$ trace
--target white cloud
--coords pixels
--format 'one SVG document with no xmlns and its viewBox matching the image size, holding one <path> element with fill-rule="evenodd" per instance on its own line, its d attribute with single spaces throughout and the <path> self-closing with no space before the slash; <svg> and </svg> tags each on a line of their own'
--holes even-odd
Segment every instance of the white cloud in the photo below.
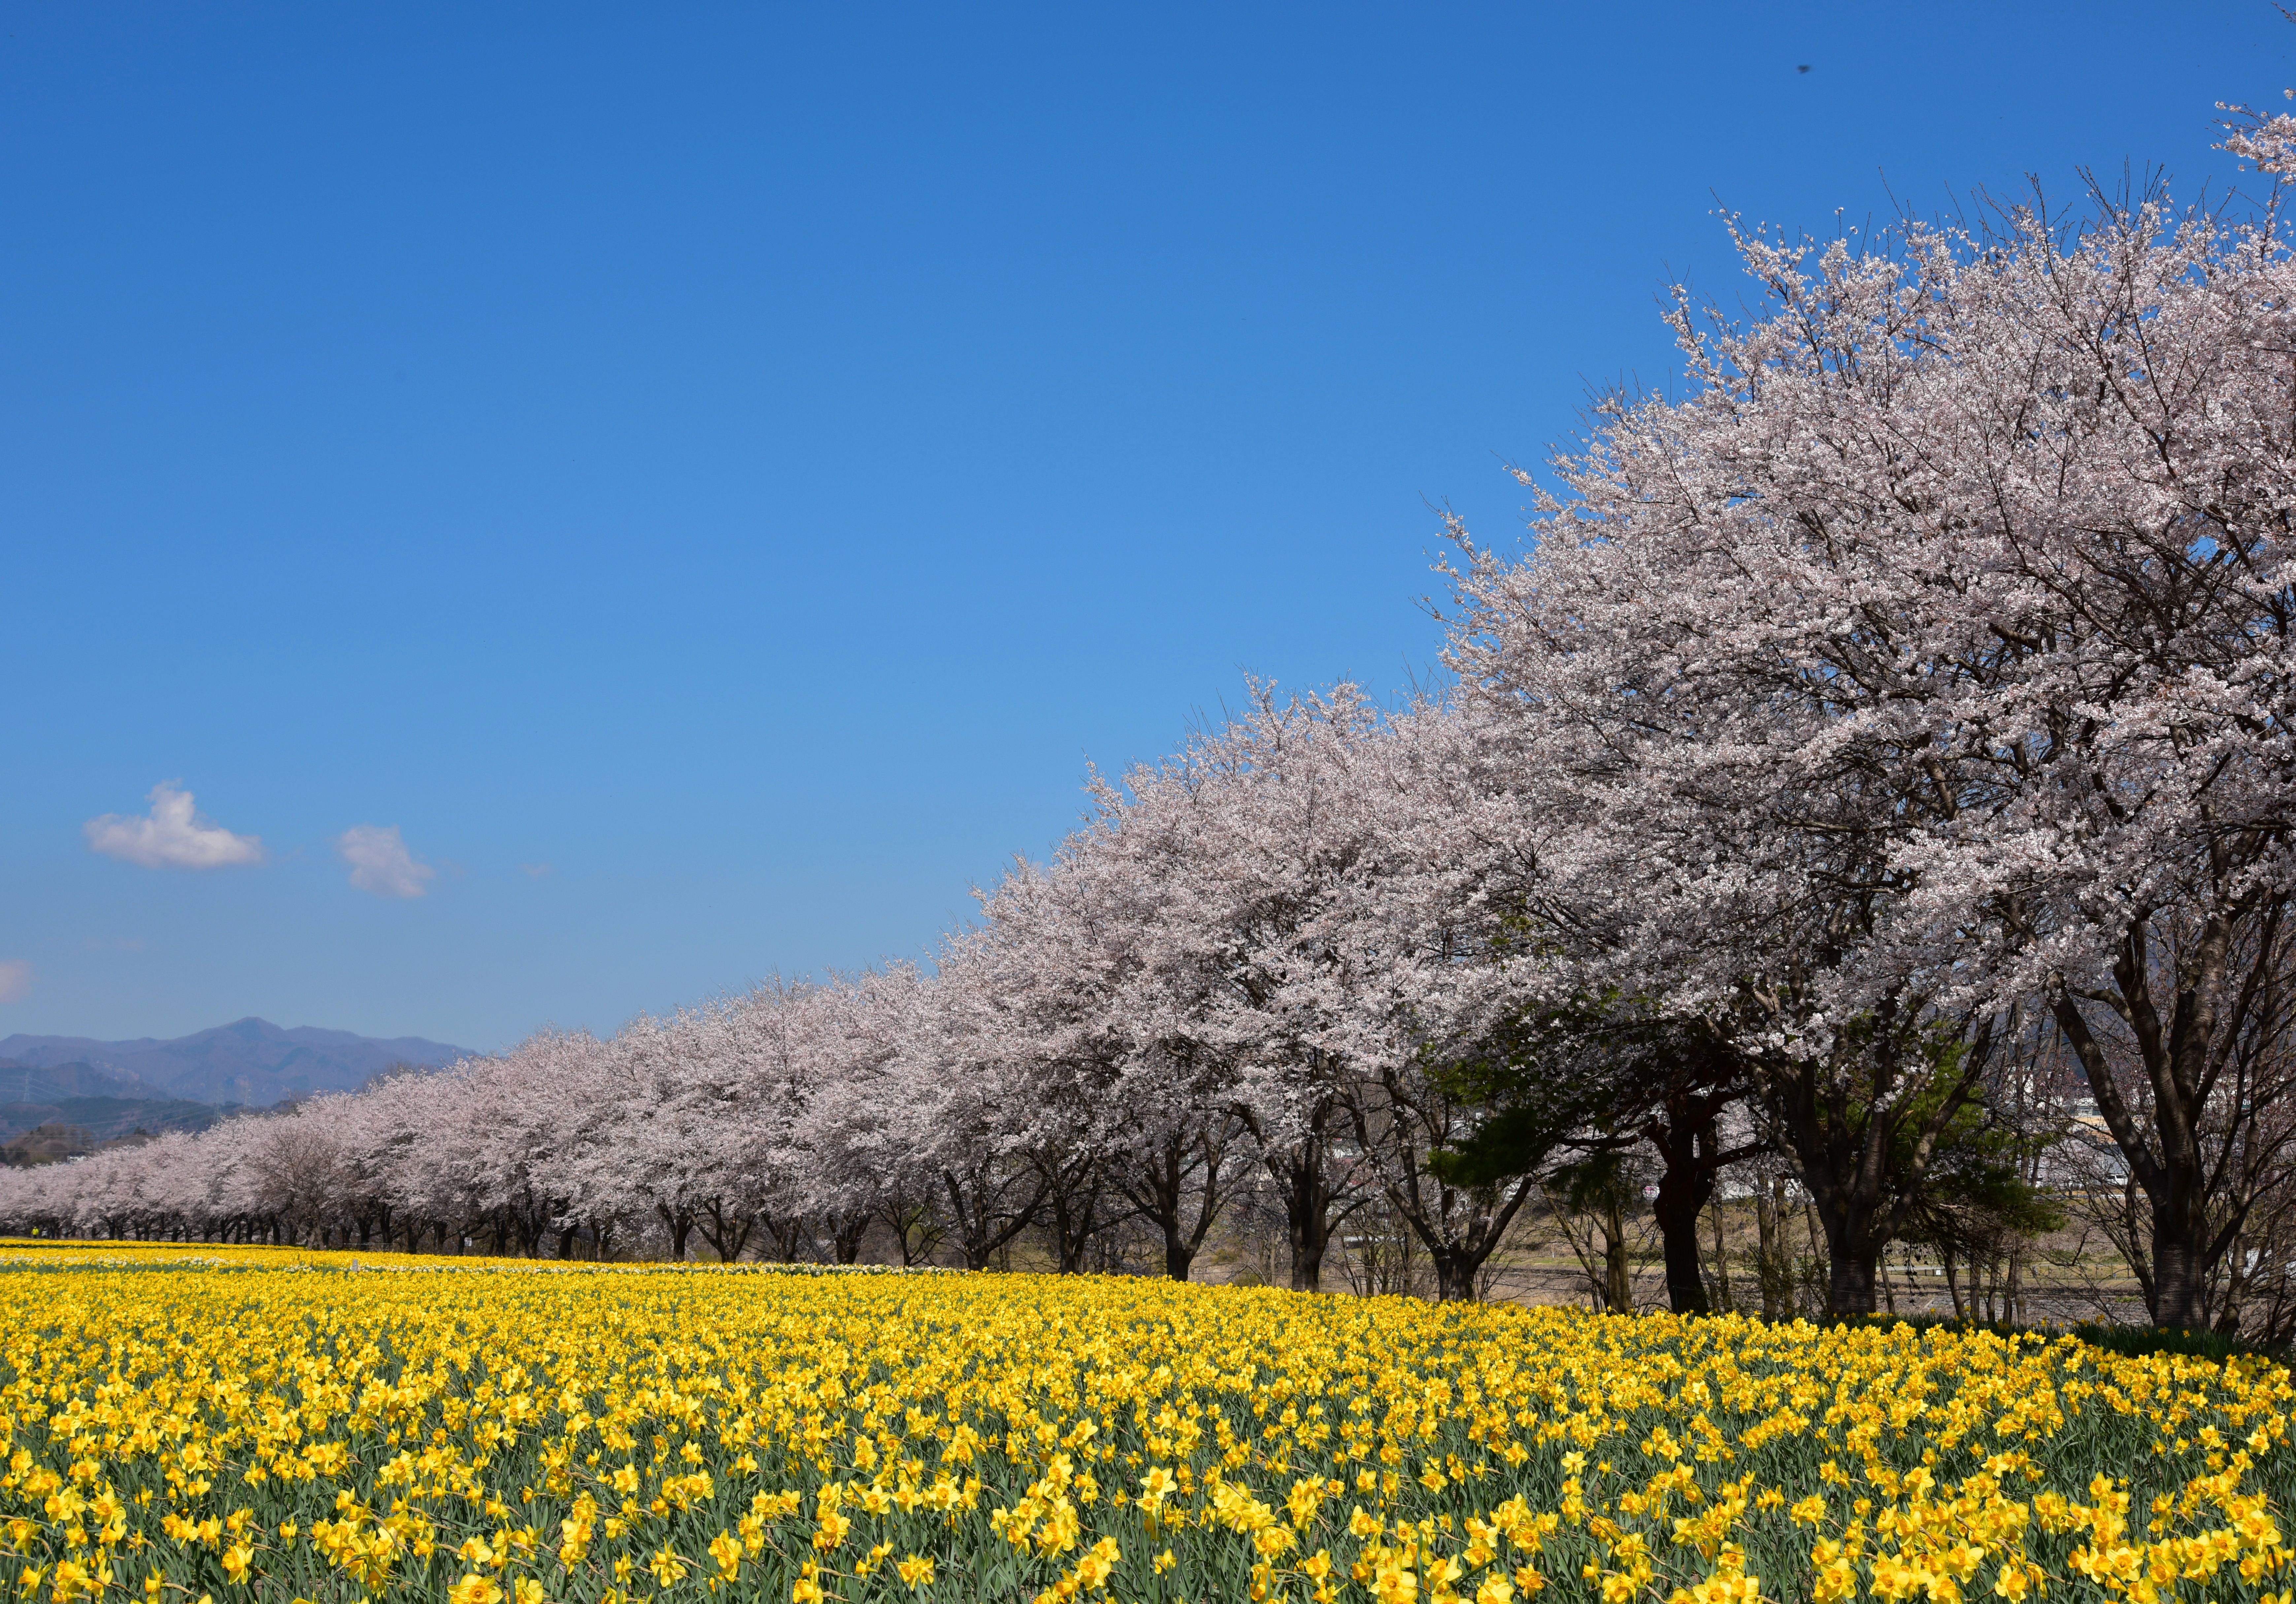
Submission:
<svg viewBox="0 0 2296 1604">
<path fill-rule="evenodd" d="M 238 835 L 197 815 L 192 793 L 179 789 L 178 782 L 166 781 L 149 792 L 150 812 L 145 815 L 107 814 L 86 822 L 83 829 L 91 849 L 141 866 L 208 869 L 261 863 L 264 855 L 259 838 Z"/>
<path fill-rule="evenodd" d="M 347 830 L 333 841 L 337 852 L 351 868 L 350 883 L 356 888 L 381 896 L 411 898 L 422 896 L 436 870 L 414 857 L 403 840 L 398 827 L 360 824 Z"/>
<path fill-rule="evenodd" d="M 33 970 L 29 962 L 22 960 L 0 960 L 0 1005 L 22 1000 L 32 990 Z"/>
<path fill-rule="evenodd" d="M 554 864 L 549 862 L 521 863 L 518 868 L 530 879 L 541 879 L 554 873 Z"/>
</svg>

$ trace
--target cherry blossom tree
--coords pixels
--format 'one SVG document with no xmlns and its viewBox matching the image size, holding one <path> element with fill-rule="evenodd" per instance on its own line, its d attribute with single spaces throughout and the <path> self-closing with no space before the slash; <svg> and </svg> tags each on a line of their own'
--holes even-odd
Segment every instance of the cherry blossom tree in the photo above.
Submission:
<svg viewBox="0 0 2296 1604">
<path fill-rule="evenodd" d="M 2102 1116 L 2148 1200 L 2152 1309 L 2162 1323 L 2193 1324 L 2205 1273 L 2234 1232 L 2208 1215 L 2204 1128 L 2237 1079 L 2226 1069 L 2278 963 L 2290 879 L 2289 515 L 2296 503 L 2286 363 L 2296 283 L 2274 209 L 2248 224 L 2176 211 L 2148 192 L 2062 223 L 2033 200 L 1985 235 L 1907 221 L 1869 239 L 1792 245 L 1739 233 L 1740 252 L 1770 310 L 1744 327 L 1675 307 L 1690 394 L 1604 401 L 1585 448 L 1557 458 L 1527 562 L 1467 544 L 1452 651 L 1488 730 L 1511 750 L 1538 749 L 1554 806 L 1587 824 L 1547 864 L 1576 912 L 1578 962 L 1683 1018 L 1706 1020 L 1756 1060 L 1829 1231 L 1838 1310 L 1871 1307 L 1873 1257 L 1911 1206 L 1939 1136 L 1980 1091 L 1999 1019 L 2022 997 L 2041 998 L 2079 1060 Z M 2141 1066 L 2144 1110 L 2126 1095 L 2108 1036 Z M 2238 147 L 2272 165 L 2289 136 L 2273 124 Z"/>
<path fill-rule="evenodd" d="M 1168 1267 L 1193 1253 L 1208 1209 L 1184 1237 L 1178 1181 L 1193 1160 L 1203 1181 L 1218 1185 L 1234 1128 L 1242 1128 L 1283 1201 L 1295 1287 L 1315 1289 L 1331 1231 L 1366 1198 L 1383 1194 L 1430 1247 L 1447 1295 L 1463 1295 L 1530 1189 L 1524 1174 L 1493 1193 L 1454 1185 L 1428 1168 L 1429 1156 L 1478 1117 L 1449 1095 L 1438 1068 L 1502 1016 L 1490 935 L 1515 823 L 1513 799 L 1493 792 L 1448 716 L 1432 703 L 1390 719 L 1353 687 L 1293 700 L 1256 685 L 1246 710 L 1164 761 L 1094 785 L 1095 814 L 1043 875 L 1015 875 L 990 903 L 991 922 L 1065 932 L 1059 961 L 1022 963 L 1041 975 L 1070 977 L 1067 1062 L 1090 1068 L 1091 1095 L 1119 1115 L 1100 1141 L 1124 1158 L 1136 1205 L 1165 1231 Z"/>
</svg>

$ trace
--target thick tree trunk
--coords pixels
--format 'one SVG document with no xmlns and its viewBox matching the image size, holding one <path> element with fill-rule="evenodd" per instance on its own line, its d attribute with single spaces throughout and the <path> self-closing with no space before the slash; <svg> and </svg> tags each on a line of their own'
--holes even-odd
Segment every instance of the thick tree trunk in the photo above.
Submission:
<svg viewBox="0 0 2296 1604">
<path fill-rule="evenodd" d="M 2206 1238 L 2205 1222 L 2193 1220 L 2191 1211 L 2181 1206 L 2198 1187 L 2178 1188 L 2152 1207 L 2152 1262 L 2153 1305 L 2150 1312 L 2156 1326 L 2197 1330 L 2206 1326 L 2204 1291 Z"/>
<path fill-rule="evenodd" d="M 1879 1287 L 1877 1265 L 1889 1237 L 1878 1216 L 1877 1199 L 1838 1186 L 1821 1195 L 1814 1191 L 1811 1201 L 1824 1236 L 1828 1262 L 1828 1316 L 1835 1319 L 1860 1318 L 1876 1312 Z"/>
<path fill-rule="evenodd" d="M 1698 1219 L 1712 1187 L 1710 1174 L 1702 1178 L 1693 1167 L 1670 1164 L 1661 1174 L 1652 1212 L 1660 1234 L 1670 1308 L 1677 1314 L 1710 1313 L 1710 1305 L 1702 1277 L 1701 1246 L 1698 1238 Z"/>
<path fill-rule="evenodd" d="M 1093 1238 L 1103 1226 L 1100 1211 L 1102 1198 L 1097 1164 L 1090 1161 L 1077 1166 L 1046 1166 L 1044 1173 L 1055 1248 L 1057 1273 L 1064 1274 L 1081 1273 Z"/>
<path fill-rule="evenodd" d="M 1323 1256 L 1332 1244 L 1332 1191 L 1323 1172 L 1323 1142 L 1308 1142 L 1308 1151 L 1300 1163 L 1288 1165 L 1288 1183 L 1283 1191 L 1283 1239 L 1290 1247 L 1292 1264 L 1292 1292 L 1323 1292 Z"/>
<path fill-rule="evenodd" d="M 656 1211 L 669 1232 L 674 1261 L 683 1263 L 686 1258 L 688 1240 L 694 1224 L 694 1216 L 691 1212 L 657 1204 Z"/>
<path fill-rule="evenodd" d="M 1263 1145 L 1263 1159 L 1284 1201 L 1287 1244 L 1291 1254 L 1291 1286 L 1294 1291 L 1320 1292 L 1321 1274 L 1332 1223 L 1332 1211 L 1338 1194 L 1329 1177 L 1325 1127 L 1336 1111 L 1327 1102 L 1315 1109 L 1302 1135 L 1290 1146 L 1271 1150 Z"/>
<path fill-rule="evenodd" d="M 1742 1083 L 1734 1072 L 1721 1076 L 1711 1067 L 1715 1062 L 1734 1065 L 1735 1060 L 1719 1058 L 1722 1049 L 1710 1048 L 1707 1059 L 1692 1060 L 1692 1068 L 1705 1068 L 1696 1078 L 1677 1076 L 1644 1133 L 1660 1156 L 1662 1166 L 1652 1213 L 1661 1238 L 1670 1307 L 1680 1315 L 1711 1312 L 1703 1276 L 1697 1222 L 1713 1196 L 1716 1176 L 1722 1168 L 1759 1150 L 1753 1146 L 1725 1150 L 1720 1145 L 1717 1122 Z"/>
<path fill-rule="evenodd" d="M 1869 1315 L 1875 1312 L 1877 1290 L 1876 1277 L 1877 1250 L 1868 1247 L 1863 1252 L 1847 1251 L 1840 1245 L 1833 1246 L 1829 1282 L 1829 1313 L 1837 1319 Z"/>
<path fill-rule="evenodd" d="M 1770 1100 L 1797 1158 L 1803 1187 L 1824 1231 L 1829 1261 L 1828 1314 L 1838 1319 L 1871 1314 L 1875 1309 L 1877 1261 L 1923 1185 L 1939 1136 L 1980 1091 L 1980 1074 L 1990 1051 L 1989 1023 L 1953 1059 L 1939 1063 L 1927 1056 L 1936 1048 L 1908 1028 L 1893 1003 L 1878 1010 L 1870 1037 L 1840 1062 L 1800 1064 L 1769 1087 Z M 1917 1126 L 1909 1123 L 1917 1093 L 1931 1086 L 1938 1090 Z"/>
<path fill-rule="evenodd" d="M 1291 1255 L 1291 1287 L 1293 1291 L 1319 1292 L 1323 1261 L 1328 1246 L 1329 1228 L 1324 1194 L 1316 1177 L 1306 1177 L 1288 1200 L 1287 1240 Z"/>
<path fill-rule="evenodd" d="M 1476 1296 L 1476 1278 L 1480 1264 L 1480 1257 L 1447 1249 L 1431 1250 L 1431 1258 L 1437 1275 L 1437 1296 L 1439 1301 L 1472 1301 Z"/>
<path fill-rule="evenodd" d="M 1086 1197 L 1079 1206 L 1056 1205 L 1054 1225 L 1058 1254 L 1057 1273 L 1064 1275 L 1082 1273 L 1090 1244 L 1097 1230 L 1095 1199 Z"/>
<path fill-rule="evenodd" d="M 1685 1206 L 1680 1198 L 1669 1199 L 1662 1180 L 1655 1213 L 1661 1237 L 1664 1264 L 1670 1307 L 1677 1314 L 1705 1314 L 1711 1311 L 1703 1280 L 1701 1248 L 1698 1238 L 1700 1207 L 1694 1201 Z"/>
</svg>

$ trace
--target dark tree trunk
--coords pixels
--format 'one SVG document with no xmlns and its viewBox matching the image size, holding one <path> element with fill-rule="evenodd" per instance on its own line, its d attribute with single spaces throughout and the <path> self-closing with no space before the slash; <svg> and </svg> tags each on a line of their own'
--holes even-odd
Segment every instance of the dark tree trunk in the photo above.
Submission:
<svg viewBox="0 0 2296 1604">
<path fill-rule="evenodd" d="M 1677 1314 L 1704 1314 L 1711 1312 L 1703 1281 L 1697 1225 L 1705 1203 L 1687 1179 L 1669 1170 L 1662 1173 L 1652 1212 L 1661 1238 L 1665 1272 L 1670 1307 Z M 1710 1196 L 1710 1181 L 1705 1190 Z"/>
<path fill-rule="evenodd" d="M 1298 1157 L 1275 1167 L 1285 1196 L 1287 1243 L 1291 1258 L 1291 1287 L 1293 1291 L 1320 1292 L 1321 1271 L 1330 1236 L 1331 1189 L 1322 1162 L 1322 1142 L 1310 1138 Z"/>
<path fill-rule="evenodd" d="M 1879 1255 L 1878 1248 L 1869 1243 L 1855 1246 L 1830 1242 L 1832 1261 L 1829 1282 L 1830 1313 L 1838 1318 L 1869 1315 L 1875 1312 L 1877 1301 L 1876 1269 Z"/>
<path fill-rule="evenodd" d="M 1224 1121 L 1218 1135 L 1204 1130 L 1168 1133 L 1160 1144 L 1135 1158 L 1119 1173 L 1117 1183 L 1127 1201 L 1144 1218 L 1158 1227 L 1163 1237 L 1165 1273 L 1170 1280 L 1187 1281 L 1195 1255 L 1227 1199 L 1219 1183 L 1233 1127 Z M 1201 1174 L 1201 1183 L 1195 1189 L 1196 1207 L 1187 1208 L 1191 1183 Z"/>
<path fill-rule="evenodd" d="M 1034 1220 L 1046 1199 L 1046 1185 L 1040 1174 L 1036 1178 L 1036 1189 L 1024 1205 L 1009 1210 L 998 1207 L 1010 1183 L 999 1183 L 984 1163 L 964 1174 L 947 1169 L 941 1174 L 968 1271 L 985 1272 L 994 1256 Z"/>
<path fill-rule="evenodd" d="M 656 1212 L 669 1231 L 674 1261 L 683 1263 L 686 1260 L 688 1239 L 696 1221 L 693 1211 L 683 1208 L 674 1209 L 666 1205 L 656 1204 Z"/>
<path fill-rule="evenodd" d="M 1726 1150 L 1720 1143 L 1719 1119 L 1724 1110 L 1743 1095 L 1749 1085 L 1743 1059 L 1718 1036 L 1702 1030 L 1663 1058 L 1661 1091 L 1641 1132 L 1658 1153 L 1661 1166 L 1652 1217 L 1660 1234 L 1669 1305 L 1677 1314 L 1710 1313 L 1710 1303 L 1703 1275 L 1697 1222 L 1711 1200 L 1719 1171 L 1761 1150 L 1759 1142 Z"/>
<path fill-rule="evenodd" d="M 2151 1315 L 2157 1326 L 2196 1330 L 2206 1328 L 2205 1296 L 2206 1221 L 2195 1221 L 2187 1202 L 2199 1187 L 2174 1183 L 2166 1198 L 2153 1204 L 2152 1261 L 2155 1298 Z"/>
<path fill-rule="evenodd" d="M 1058 1274 L 1081 1273 L 1094 1236 L 1102 1229 L 1102 1166 L 1096 1157 L 1038 1164 L 1053 1231 Z"/>
<path fill-rule="evenodd" d="M 2222 1172 L 2212 1174 L 2202 1140 L 2215 1099 L 2226 1142 L 2260 1112 L 2230 1092 L 2218 1097 L 2225 1049 L 2258 1019 L 2276 1013 L 2280 968 L 2286 961 L 2283 904 L 2274 894 L 2261 892 L 2202 921 L 2169 970 L 2151 952 L 2150 913 L 2131 921 L 2112 969 L 2118 1007 L 2151 1095 L 2150 1117 L 2142 1123 L 2124 1096 L 2109 1052 L 2090 1029 L 2077 994 L 2062 987 L 2053 1004 L 2054 1018 L 2081 1065 L 2097 1109 L 2148 1205 L 2151 1247 L 2132 1267 L 2146 1289 L 2150 1317 L 2160 1326 L 2200 1330 L 2207 1324 L 2205 1288 L 2210 1272 L 2239 1233 L 2241 1210 L 2212 1230 L 2210 1206 Z M 2167 983 L 2166 1018 L 2155 993 L 2158 979 Z"/>
<path fill-rule="evenodd" d="M 1427 1250 L 1435 1273 L 1438 1301 L 1472 1301 L 1477 1296 L 1479 1273 L 1536 1184 L 1535 1164 L 1528 1164 L 1508 1191 L 1496 1179 L 1458 1186 L 1428 1166 L 1427 1158 L 1453 1127 L 1444 1104 L 1422 1101 L 1420 1093 L 1390 1071 L 1380 1076 L 1389 1140 L 1385 1157 L 1371 1160 L 1381 1191 L 1392 1211 Z M 1372 1107 L 1358 1096 L 1350 1098 L 1348 1111 L 1360 1152 L 1377 1154 Z M 1416 1133 L 1399 1142 L 1391 1140 L 1398 1132 Z"/>
<path fill-rule="evenodd" d="M 1254 1133 L 1261 1138 L 1263 1160 L 1284 1201 L 1287 1244 L 1291 1256 L 1291 1286 L 1294 1291 L 1320 1292 L 1321 1273 L 1332 1225 L 1334 1207 L 1355 1195 L 1356 1188 L 1335 1186 L 1330 1174 L 1327 1128 L 1337 1110 L 1328 1099 L 1316 1104 L 1299 1138 L 1280 1148 L 1270 1148 L 1254 1121 Z"/>
<path fill-rule="evenodd" d="M 1063 1191 L 1054 1193 L 1053 1209 L 1058 1274 L 1081 1273 L 1090 1243 L 1101 1225 L 1097 1218 L 1099 1198 L 1096 1191 L 1086 1191 L 1077 1195 Z"/>
<path fill-rule="evenodd" d="M 1431 1248 L 1429 1252 L 1437 1277 L 1437 1297 L 1439 1301 L 1472 1301 L 1476 1296 L 1476 1280 L 1480 1263 L 1480 1259 L 1447 1248 Z"/>
<path fill-rule="evenodd" d="M 698 1226 L 720 1263 L 729 1263 L 738 1260 L 755 1226 L 755 1217 L 725 1207 L 720 1200 L 713 1199 L 704 1204 L 697 1218 Z"/>
<path fill-rule="evenodd" d="M 1646 1124 L 1644 1133 L 1659 1154 L 1662 1165 L 1653 1204 L 1653 1219 L 1660 1234 L 1669 1303 L 1676 1314 L 1710 1313 L 1710 1306 L 1703 1278 L 1698 1221 L 1713 1195 L 1717 1174 L 1726 1165 L 1751 1155 L 1755 1149 L 1721 1150 L 1716 1123 L 1733 1093 L 1727 1089 L 1699 1089 L 1677 1084 L 1664 1100 L 1660 1114 Z"/>
<path fill-rule="evenodd" d="M 1783 1066 L 1766 1088 L 1771 1107 L 1793 1151 L 1803 1185 L 1824 1233 L 1830 1260 L 1828 1314 L 1845 1318 L 1871 1314 L 1875 1308 L 1875 1264 L 1919 1195 L 1941 1133 L 1980 1092 L 1981 1071 L 1991 1044 L 1989 1021 L 1955 1056 L 1933 1066 L 1923 1057 L 1937 1049 L 1893 1003 L 1883 1003 L 1864 1039 L 1843 1043 L 1844 1060 Z M 1906 1123 L 1924 1085 L 1938 1089 L 1918 1126 Z"/>
</svg>

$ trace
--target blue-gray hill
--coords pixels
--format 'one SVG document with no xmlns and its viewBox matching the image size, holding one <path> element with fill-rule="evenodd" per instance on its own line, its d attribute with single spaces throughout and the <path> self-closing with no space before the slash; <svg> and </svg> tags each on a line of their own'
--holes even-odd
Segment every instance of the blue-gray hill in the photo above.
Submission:
<svg viewBox="0 0 2296 1604">
<path fill-rule="evenodd" d="M 470 1054 L 461 1047 L 415 1037 L 381 1039 L 315 1027 L 283 1028 L 260 1019 L 250 1018 L 179 1038 L 106 1042 L 85 1038 L 15 1035 L 0 1040 L 0 1099 L 45 1101 L 72 1096 L 179 1099 L 213 1104 L 267 1105 L 323 1091 L 354 1089 L 397 1066 L 438 1067 Z M 54 1071 L 55 1079 L 37 1091 L 10 1083 L 40 1071 Z"/>
</svg>

